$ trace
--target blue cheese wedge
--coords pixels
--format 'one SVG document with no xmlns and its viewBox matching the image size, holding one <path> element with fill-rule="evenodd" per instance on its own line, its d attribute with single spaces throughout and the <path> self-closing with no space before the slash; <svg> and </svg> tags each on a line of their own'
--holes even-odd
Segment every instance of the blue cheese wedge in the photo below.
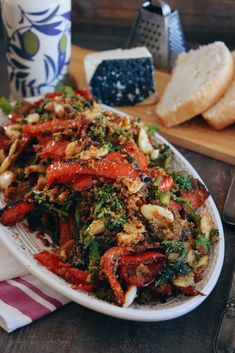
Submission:
<svg viewBox="0 0 235 353">
<path fill-rule="evenodd" d="M 146 47 L 136 47 L 138 48 L 126 49 L 117 49 L 86 55 L 84 63 L 87 80 L 90 89 L 95 98 L 105 104 L 112 106 L 132 105 L 143 102 L 153 102 L 156 100 L 154 75 L 154 68 L 152 55 Z"/>
</svg>

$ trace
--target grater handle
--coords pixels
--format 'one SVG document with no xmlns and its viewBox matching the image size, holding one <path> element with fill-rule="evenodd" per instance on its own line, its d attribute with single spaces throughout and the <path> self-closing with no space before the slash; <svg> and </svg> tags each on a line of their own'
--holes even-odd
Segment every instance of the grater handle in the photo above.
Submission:
<svg viewBox="0 0 235 353">
<path fill-rule="evenodd" d="M 152 0 L 152 1 L 150 0 L 150 3 L 155 6 L 160 7 L 162 12 L 162 15 L 165 16 L 169 15 L 171 13 L 171 9 L 170 7 L 165 1 L 161 0 Z"/>
</svg>

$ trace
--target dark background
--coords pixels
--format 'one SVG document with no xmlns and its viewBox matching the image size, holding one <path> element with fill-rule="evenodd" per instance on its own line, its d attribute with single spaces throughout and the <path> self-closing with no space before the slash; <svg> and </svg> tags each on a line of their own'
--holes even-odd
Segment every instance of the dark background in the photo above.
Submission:
<svg viewBox="0 0 235 353">
<path fill-rule="evenodd" d="M 235 32 L 235 0 L 165 0 L 173 9 L 178 9 L 180 13 L 184 29 L 188 43 L 203 43 L 216 40 L 224 40 L 228 45 L 233 46 L 235 40 L 234 36 Z M 122 45 L 128 35 L 133 20 L 136 14 L 137 10 L 141 5 L 143 1 L 139 0 L 84 0 L 73 0 L 73 17 L 74 31 L 78 30 L 78 34 L 82 31 L 88 38 L 96 36 L 98 43 L 99 34 L 105 32 L 107 38 L 110 44 L 117 44 Z M 104 31 L 105 26 L 108 30 Z"/>
<path fill-rule="evenodd" d="M 30 325 L 16 331 L 9 335 L 0 329 L 0 353 L 7 353 L 107 353 L 213 353 L 213 343 L 222 312 L 224 308 L 234 261 L 235 247 L 235 230 L 232 226 L 224 225 L 226 247 L 225 260 L 221 276 L 211 295 L 207 298 L 203 304 L 192 312 L 178 319 L 156 323 L 135 323 L 112 318 L 91 311 L 73 303 Z M 138 0 L 73 0 L 73 43 L 96 50 L 115 48 L 125 45 L 131 26 L 137 10 L 142 2 Z M 235 0 L 177 0 L 169 0 L 168 3 L 179 10 L 185 32 L 187 43 L 189 47 L 216 40 L 223 40 L 232 50 L 235 46 Z M 204 180 L 221 213 L 232 176 L 235 172 L 235 168 L 229 165 L 184 149 L 179 149 L 197 170 Z M 8 93 L 2 29 L 0 24 L 0 96 Z"/>
</svg>

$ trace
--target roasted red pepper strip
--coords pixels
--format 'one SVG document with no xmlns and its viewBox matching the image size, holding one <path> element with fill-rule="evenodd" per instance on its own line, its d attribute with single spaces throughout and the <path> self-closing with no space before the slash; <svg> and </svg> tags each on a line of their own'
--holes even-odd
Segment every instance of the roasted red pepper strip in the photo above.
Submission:
<svg viewBox="0 0 235 353">
<path fill-rule="evenodd" d="M 163 169 L 159 168 L 156 167 L 151 169 L 148 174 L 151 178 L 156 178 L 161 177 L 162 179 L 159 184 L 160 191 L 167 192 L 172 188 L 174 181 L 173 177 L 166 174 L 166 173 Z"/>
<path fill-rule="evenodd" d="M 94 178 L 88 175 L 65 175 L 67 176 L 62 176 L 57 178 L 57 182 L 63 184 L 71 184 L 75 190 L 80 191 L 82 191 L 87 189 L 94 184 L 95 180 Z"/>
<path fill-rule="evenodd" d="M 101 263 L 100 261 L 101 269 L 108 279 L 111 287 L 113 291 L 118 304 L 118 305 L 122 306 L 124 302 L 125 298 L 125 295 L 123 290 L 117 278 L 117 269 L 120 258 L 125 254 L 127 254 L 133 252 L 133 249 L 129 247 L 125 247 L 120 246 L 116 247 L 113 247 L 107 250 L 101 258 Z"/>
<path fill-rule="evenodd" d="M 82 191 L 87 189 L 94 184 L 94 182 L 93 178 L 88 175 L 80 175 L 76 177 L 75 177 L 73 181 L 72 180 L 72 185 L 74 189 L 78 191 Z"/>
<path fill-rule="evenodd" d="M 38 135 L 37 138 L 39 144 L 44 147 L 50 142 L 53 142 L 54 141 L 52 137 L 53 136 L 46 136 Z"/>
<path fill-rule="evenodd" d="M 65 151 L 69 143 L 69 141 L 64 141 L 58 142 L 54 141 L 50 141 L 43 149 L 39 154 L 41 158 L 46 159 L 58 159 L 56 160 L 63 159 L 65 156 Z"/>
<path fill-rule="evenodd" d="M 61 246 L 69 240 L 74 239 L 75 233 L 75 220 L 73 216 L 69 216 L 71 217 L 64 219 L 66 218 L 61 217 L 59 221 L 60 233 L 60 246 Z"/>
<path fill-rule="evenodd" d="M 48 144 L 53 142 L 52 138 L 53 137 L 49 135 L 47 136 L 38 135 L 37 137 L 38 143 L 38 144 L 33 145 L 33 148 L 36 153 L 42 152 L 42 149 L 46 147 L 47 145 Z"/>
<path fill-rule="evenodd" d="M 94 99 L 91 93 L 88 91 L 84 89 L 74 89 L 74 93 L 83 97 L 87 100 L 92 100 Z"/>
<path fill-rule="evenodd" d="M 12 112 L 12 113 L 8 115 L 8 119 L 13 123 L 17 123 L 22 121 L 23 120 L 22 116 L 21 116 L 18 114 L 14 112 Z"/>
<path fill-rule="evenodd" d="M 35 206 L 25 201 L 19 201 L 19 202 L 12 205 L 7 206 L 1 211 L 2 213 L 0 217 L 1 223 L 5 225 L 6 226 L 12 226 L 19 222 L 20 222 L 25 218 L 28 213 L 32 212 L 35 208 Z"/>
<path fill-rule="evenodd" d="M 166 176 L 168 177 L 163 177 L 162 181 L 160 182 L 159 187 L 163 192 L 167 192 L 172 188 L 174 181 L 172 176 Z"/>
<path fill-rule="evenodd" d="M 61 96 L 64 94 L 60 92 L 50 92 L 46 94 L 45 95 L 45 99 L 52 99 L 56 97 Z"/>
<path fill-rule="evenodd" d="M 182 209 L 182 204 L 173 200 L 170 200 L 169 203 L 170 208 L 175 212 L 179 213 Z"/>
<path fill-rule="evenodd" d="M 88 285 L 86 282 L 87 281 L 88 271 L 83 271 L 73 267 L 71 267 L 68 265 L 59 260 L 56 256 L 47 251 L 43 251 L 39 253 L 34 255 L 34 258 L 44 266 L 57 275 L 65 279 L 69 282 L 77 286 L 78 286 L 78 288 L 90 291 L 94 288 L 93 287 Z"/>
<path fill-rule="evenodd" d="M 87 277 L 89 273 L 88 271 L 83 271 L 73 267 L 67 267 L 69 268 L 63 267 L 61 272 L 60 272 L 63 277 L 64 278 L 70 282 L 76 284 L 86 284 L 87 278 Z"/>
<path fill-rule="evenodd" d="M 180 197 L 185 199 L 188 200 L 193 208 L 196 209 L 203 205 L 203 204 L 208 197 L 209 196 L 209 192 L 208 191 L 205 187 L 199 180 L 195 179 L 194 179 L 192 183 L 192 190 L 182 190 L 180 193 Z M 189 212 L 188 208 L 184 205 L 183 205 L 185 212 Z"/>
<path fill-rule="evenodd" d="M 98 176 L 102 176 L 107 178 L 114 179 L 125 177 L 137 178 L 139 175 L 138 171 L 133 168 L 130 164 L 118 163 L 113 162 L 106 159 L 101 160 L 91 160 L 83 163 L 77 162 L 72 162 L 68 163 L 64 162 L 55 162 L 47 168 L 46 173 L 47 183 L 49 187 L 54 181 L 59 179 L 60 182 L 63 183 L 63 177 L 65 177 L 72 176 L 83 174 Z"/>
<path fill-rule="evenodd" d="M 38 261 L 53 273 L 58 274 L 58 272 L 61 268 L 62 266 L 62 262 L 58 260 L 56 256 L 47 251 L 43 251 L 34 255 L 34 258 Z M 65 263 L 64 265 L 66 266 Z"/>
<path fill-rule="evenodd" d="M 124 153 L 120 152 L 112 152 L 108 153 L 105 157 L 107 160 L 118 163 L 122 163 L 129 164 L 129 163 Z"/>
<path fill-rule="evenodd" d="M 128 143 L 124 146 L 124 150 L 131 156 L 132 156 L 138 165 L 141 171 L 144 172 L 147 170 L 148 166 L 148 160 L 146 156 L 144 154 L 138 147 L 134 141 L 135 140 L 131 140 L 127 142 Z"/>
<path fill-rule="evenodd" d="M 153 281 L 156 275 L 162 266 L 166 261 L 167 257 L 163 254 L 158 252 L 152 251 L 148 251 L 143 253 L 131 255 L 125 255 L 121 257 L 120 264 L 120 272 L 121 278 L 125 281 L 130 285 L 134 286 L 141 287 L 148 285 Z"/>
<path fill-rule="evenodd" d="M 36 137 L 40 134 L 44 135 L 51 134 L 57 132 L 62 131 L 66 129 L 75 128 L 80 129 L 82 122 L 82 118 L 76 118 L 78 119 L 70 120 L 66 120 L 54 119 L 46 122 L 35 124 L 28 124 L 24 126 L 23 127 L 23 132 L 24 134 L 29 136 Z"/>
<path fill-rule="evenodd" d="M 94 286 L 86 284 L 72 284 L 71 287 L 76 290 L 83 290 L 88 292 L 92 292 L 94 290 Z"/>
<path fill-rule="evenodd" d="M 187 296 L 195 296 L 200 295 L 204 296 L 205 294 L 199 291 L 194 287 L 190 286 L 186 287 L 181 287 L 177 286 L 177 287 L 180 291 L 182 293 Z"/>
<path fill-rule="evenodd" d="M 33 105 L 38 107 L 43 104 L 44 104 L 45 100 L 43 99 L 44 98 L 40 99 L 34 102 Z"/>
<path fill-rule="evenodd" d="M 167 176 L 167 175 L 164 169 L 156 167 L 153 167 L 155 168 L 150 168 L 152 169 L 148 170 L 148 176 L 154 179 L 159 178 L 157 177 L 162 177 Z"/>
</svg>

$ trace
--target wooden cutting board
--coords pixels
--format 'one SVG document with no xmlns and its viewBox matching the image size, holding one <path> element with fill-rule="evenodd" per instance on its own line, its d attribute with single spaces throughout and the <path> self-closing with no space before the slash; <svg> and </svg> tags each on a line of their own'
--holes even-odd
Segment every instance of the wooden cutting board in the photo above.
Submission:
<svg viewBox="0 0 235 353">
<path fill-rule="evenodd" d="M 160 133 L 174 144 L 197 152 L 228 163 L 235 165 L 235 124 L 221 131 L 216 131 L 209 127 L 201 117 L 197 117 L 187 122 L 172 128 L 165 128 L 155 114 L 155 104 L 151 105 L 139 105 L 128 107 L 116 107 L 120 110 L 132 115 L 141 117 L 146 125 L 158 125 L 160 128 Z M 92 51 L 73 46 L 72 51 L 72 57 L 70 71 L 72 76 L 80 88 L 86 88 L 87 86 L 83 64 L 84 56 Z M 160 97 L 164 90 L 168 81 L 169 81 L 170 75 L 156 70 L 156 73 L 157 90 Z"/>
</svg>

